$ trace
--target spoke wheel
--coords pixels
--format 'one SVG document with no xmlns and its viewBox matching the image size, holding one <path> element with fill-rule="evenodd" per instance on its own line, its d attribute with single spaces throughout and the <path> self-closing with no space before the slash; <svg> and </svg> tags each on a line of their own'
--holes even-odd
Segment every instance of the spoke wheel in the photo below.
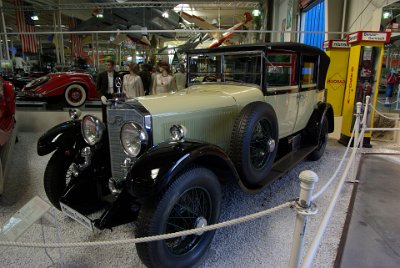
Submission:
<svg viewBox="0 0 400 268">
<path fill-rule="evenodd" d="M 175 179 L 175 180 L 165 191 L 159 200 L 155 199 L 144 204 L 139 215 L 137 227 L 135 228 L 136 237 L 142 237 L 170 233 L 197 228 L 208 225 L 215 224 L 218 220 L 220 212 L 221 200 L 221 191 L 218 179 L 211 171 L 205 168 L 196 166 L 185 171 Z M 144 264 L 149 267 L 191 267 L 199 265 L 203 259 L 213 238 L 215 231 L 203 232 L 199 231 L 198 233 L 191 235 L 154 242 L 137 244 L 137 248 L 138 254 Z"/>
</svg>

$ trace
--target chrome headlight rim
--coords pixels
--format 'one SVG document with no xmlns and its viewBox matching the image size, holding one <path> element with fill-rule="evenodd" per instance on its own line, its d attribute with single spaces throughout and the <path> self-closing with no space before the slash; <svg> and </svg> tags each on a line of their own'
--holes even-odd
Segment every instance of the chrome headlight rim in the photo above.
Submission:
<svg viewBox="0 0 400 268">
<path fill-rule="evenodd" d="M 104 124 L 101 120 L 94 116 L 90 115 L 85 115 L 82 119 L 81 127 L 81 131 L 83 138 L 88 145 L 92 146 L 96 144 L 101 140 L 103 135 L 106 128 Z M 88 124 L 92 124 L 91 128 L 92 127 L 94 127 L 94 131 L 90 132 L 89 133 L 90 129 Z"/>
<path fill-rule="evenodd" d="M 120 143 L 126 155 L 130 157 L 136 157 L 140 155 L 146 148 L 147 150 L 148 143 L 149 141 L 148 134 L 141 125 L 133 121 L 127 121 L 122 125 L 120 133 Z M 137 138 L 135 142 L 137 147 L 132 150 L 129 148 L 128 144 L 131 145 L 136 145 L 131 143 L 127 143 L 127 141 L 123 135 L 126 134 L 129 128 L 133 130 L 138 132 Z"/>
</svg>

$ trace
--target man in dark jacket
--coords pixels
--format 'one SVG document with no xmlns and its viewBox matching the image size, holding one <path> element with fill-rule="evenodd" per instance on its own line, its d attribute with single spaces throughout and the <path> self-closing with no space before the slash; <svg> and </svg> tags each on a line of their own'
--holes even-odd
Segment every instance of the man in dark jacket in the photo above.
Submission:
<svg viewBox="0 0 400 268">
<path fill-rule="evenodd" d="M 114 61 L 110 60 L 109 59 L 106 63 L 106 71 L 103 72 L 98 75 L 96 86 L 96 89 L 99 94 L 102 95 L 106 96 L 108 98 L 112 98 L 112 94 L 118 92 L 117 86 L 116 85 L 115 80 L 117 77 L 117 73 L 114 69 Z"/>
</svg>

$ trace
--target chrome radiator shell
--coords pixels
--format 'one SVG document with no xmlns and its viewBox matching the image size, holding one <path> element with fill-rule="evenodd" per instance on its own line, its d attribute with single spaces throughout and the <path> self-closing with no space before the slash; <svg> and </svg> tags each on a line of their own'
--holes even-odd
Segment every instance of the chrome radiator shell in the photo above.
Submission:
<svg viewBox="0 0 400 268">
<path fill-rule="evenodd" d="M 130 157 L 125 153 L 120 141 L 120 131 L 124 123 L 128 122 L 128 121 L 137 123 L 147 131 L 150 132 L 150 129 L 145 127 L 145 118 L 150 116 L 148 115 L 143 107 L 138 103 L 133 104 L 122 104 L 112 105 L 107 108 L 107 128 L 109 140 L 111 168 L 112 176 L 116 182 L 120 182 L 125 179 L 126 173 L 121 167 L 121 165 L 127 157 L 128 158 Z M 149 134 L 149 139 L 151 136 Z"/>
</svg>

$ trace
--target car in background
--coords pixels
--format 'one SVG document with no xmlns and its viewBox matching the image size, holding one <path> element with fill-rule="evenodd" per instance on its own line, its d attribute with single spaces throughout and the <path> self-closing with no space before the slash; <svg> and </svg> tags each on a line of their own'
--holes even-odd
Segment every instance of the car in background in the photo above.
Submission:
<svg viewBox="0 0 400 268">
<path fill-rule="evenodd" d="M 60 73 L 51 73 L 33 80 L 24 86 L 21 92 L 18 92 L 18 98 L 26 100 L 41 100 L 60 99 L 64 100 L 67 105 L 74 107 L 82 106 L 87 100 L 98 100 L 94 78 L 90 74 L 75 72 L 62 72 Z"/>
<path fill-rule="evenodd" d="M 8 166 L 13 150 L 13 146 L 15 142 L 16 138 L 15 118 L 15 96 L 14 87 L 12 83 L 5 80 L 0 76 L 0 196 L 3 191 L 4 180 L 7 175 Z"/>
</svg>

